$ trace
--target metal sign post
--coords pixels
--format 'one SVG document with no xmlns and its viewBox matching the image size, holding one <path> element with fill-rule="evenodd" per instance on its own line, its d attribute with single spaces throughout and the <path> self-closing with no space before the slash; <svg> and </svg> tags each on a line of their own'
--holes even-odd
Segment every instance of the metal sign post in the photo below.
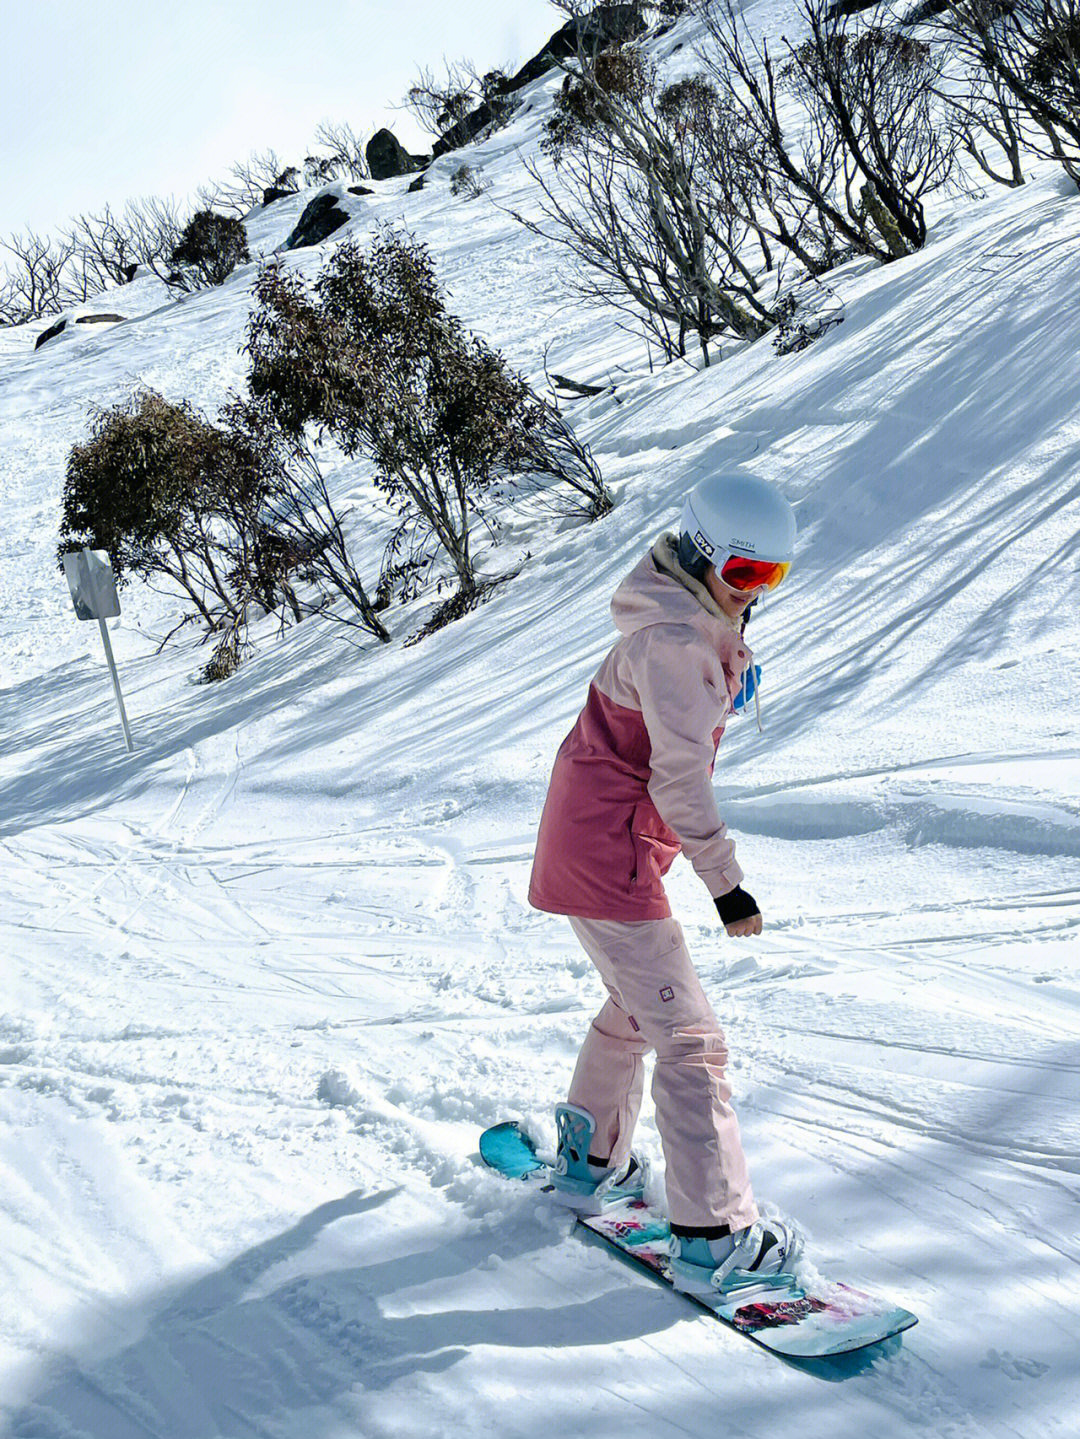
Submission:
<svg viewBox="0 0 1080 1439">
<path fill-rule="evenodd" d="M 107 553 L 85 549 L 66 552 L 61 558 L 77 616 L 81 620 L 97 620 L 98 622 L 128 751 L 133 751 L 134 747 L 122 695 L 108 631 L 105 619 L 121 615 L 115 580 Z"/>
</svg>

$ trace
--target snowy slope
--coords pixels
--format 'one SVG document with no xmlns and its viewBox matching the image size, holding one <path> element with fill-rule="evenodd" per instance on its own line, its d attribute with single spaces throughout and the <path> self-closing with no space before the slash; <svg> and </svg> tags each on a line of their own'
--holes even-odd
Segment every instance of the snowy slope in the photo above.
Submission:
<svg viewBox="0 0 1080 1439">
<path fill-rule="evenodd" d="M 1080 983 L 1080 746 L 1074 693 L 1080 646 L 1080 436 L 1074 371 L 1080 336 L 1074 277 L 1080 202 L 1052 170 L 1022 188 L 943 206 L 923 253 L 881 270 L 854 265 L 836 276 L 846 322 L 804 353 L 779 359 L 766 339 L 700 374 L 678 366 L 651 375 L 631 337 L 568 299 L 563 259 L 490 204 L 450 199 L 451 155 L 414 196 L 397 180 L 356 204 L 351 234 L 401 216 L 431 245 L 456 310 L 524 369 L 615 379 L 617 392 L 569 408 L 618 496 L 615 513 L 593 527 L 515 519 L 491 571 L 531 556 L 486 606 L 414 648 L 401 647 L 423 611 L 396 612 L 394 646 L 363 646 L 325 620 L 264 636 L 248 665 L 222 686 L 193 684 L 205 654 L 187 635 L 154 652 L 176 617 L 170 597 L 131 590 L 113 634 L 139 751 L 124 752 L 94 626 L 77 625 L 53 560 L 64 459 L 94 404 L 112 404 L 140 381 L 213 410 L 239 382 L 251 270 L 174 306 L 145 281 L 109 297 L 129 323 L 33 352 L 26 331 L 0 331 L 5 523 L 0 540 L 0 923 L 5 963 L 0 1020 L 0 1230 L 4 1423 L 21 1439 L 219 1436 L 731 1435 L 1074 1436 L 1080 1428 Z M 764 1355 L 567 1233 L 568 1223 L 477 1167 L 477 1128 L 513 1114 L 548 1129 L 601 986 L 563 923 L 525 904 L 533 835 L 553 754 L 612 635 L 606 600 L 698 477 L 731 458 L 778 479 L 800 514 L 800 561 L 748 636 L 764 666 L 764 732 L 733 722 L 721 748 L 717 792 L 767 924 L 760 941 L 730 942 L 688 866 L 675 868 L 669 888 L 730 1039 L 737 1101 L 759 1195 L 804 1223 L 817 1265 L 870 1283 L 922 1316 L 902 1347 L 833 1383 Z M 531 152 L 552 78 L 508 131 L 470 152 L 500 206 L 530 203 L 517 147 Z M 310 193 L 253 219 L 252 253 L 281 244 Z M 335 481 L 361 521 L 374 507 L 363 467 L 342 466 Z M 647 1113 L 640 1141 L 659 1166 L 657 1134 Z M 291 261 L 314 274 L 328 246 Z"/>
</svg>

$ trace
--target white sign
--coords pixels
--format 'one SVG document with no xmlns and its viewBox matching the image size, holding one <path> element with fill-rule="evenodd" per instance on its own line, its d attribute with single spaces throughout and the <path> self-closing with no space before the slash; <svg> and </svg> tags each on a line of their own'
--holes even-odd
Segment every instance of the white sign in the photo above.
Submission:
<svg viewBox="0 0 1080 1439">
<path fill-rule="evenodd" d="M 81 620 L 102 619 L 119 616 L 121 612 L 113 572 L 106 552 L 84 549 L 66 552 L 63 556 L 63 565 L 77 616 Z"/>
<path fill-rule="evenodd" d="M 61 558 L 77 616 L 81 620 L 94 620 L 98 622 L 128 751 L 134 748 L 105 619 L 120 616 L 120 609 L 115 580 L 107 553 L 85 549 L 66 552 Z"/>
</svg>

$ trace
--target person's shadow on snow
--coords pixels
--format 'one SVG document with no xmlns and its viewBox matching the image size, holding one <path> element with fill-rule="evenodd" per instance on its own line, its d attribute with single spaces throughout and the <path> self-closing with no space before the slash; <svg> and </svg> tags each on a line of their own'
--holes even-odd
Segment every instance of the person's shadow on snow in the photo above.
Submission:
<svg viewBox="0 0 1080 1439">
<path fill-rule="evenodd" d="M 33 1395 L 16 1408 L 10 1432 L 14 1439 L 56 1439 L 78 1433 L 81 1439 L 193 1439 L 264 1432 L 263 1424 L 329 1404 L 352 1389 L 380 1390 L 411 1372 L 447 1370 L 477 1345 L 544 1348 L 566 1345 L 603 1345 L 656 1333 L 685 1317 L 664 1291 L 637 1283 L 626 1295 L 611 1293 L 550 1307 L 444 1309 L 386 1318 L 379 1301 L 403 1289 L 472 1272 L 492 1253 L 492 1235 L 465 1236 L 436 1247 L 375 1263 L 298 1274 L 293 1260 L 307 1250 L 330 1223 L 382 1206 L 399 1192 L 393 1189 L 367 1195 L 355 1192 L 319 1207 L 288 1231 L 243 1253 L 221 1270 L 118 1316 L 119 1327 L 130 1332 L 145 1314 L 139 1338 L 103 1355 L 100 1344 L 49 1362 L 33 1384 Z M 553 1236 L 521 1230 L 499 1238 L 499 1259 L 507 1260 L 543 1246 Z M 282 1264 L 289 1266 L 277 1284 L 269 1272 Z"/>
</svg>

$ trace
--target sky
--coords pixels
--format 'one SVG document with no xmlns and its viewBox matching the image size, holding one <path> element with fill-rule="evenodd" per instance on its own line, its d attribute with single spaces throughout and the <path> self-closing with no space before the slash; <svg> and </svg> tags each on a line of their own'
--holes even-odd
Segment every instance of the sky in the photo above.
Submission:
<svg viewBox="0 0 1080 1439">
<path fill-rule="evenodd" d="M 424 151 L 432 144 L 407 112 L 397 108 L 421 66 L 440 68 L 444 59 L 471 59 L 483 69 L 524 63 L 565 19 L 545 0 L 473 0 L 464 11 L 436 0 L 311 0 L 301 5 L 272 0 L 187 0 L 183 6 L 128 0 L 40 0 L 36 5 L 6 6 L 4 25 L 5 83 L 0 89 L 0 239 L 27 228 L 51 234 L 74 215 L 145 195 L 172 195 L 181 199 L 253 152 L 274 149 L 285 161 L 301 160 L 320 120 L 345 121 L 362 134 L 387 124 L 409 150 Z"/>
</svg>

